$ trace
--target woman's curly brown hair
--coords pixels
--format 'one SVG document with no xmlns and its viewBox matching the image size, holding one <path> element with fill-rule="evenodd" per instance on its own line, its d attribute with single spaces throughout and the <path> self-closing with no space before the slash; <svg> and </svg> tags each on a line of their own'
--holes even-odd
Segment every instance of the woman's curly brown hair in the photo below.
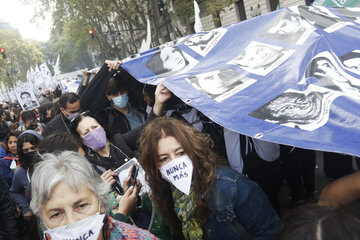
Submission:
<svg viewBox="0 0 360 240">
<path fill-rule="evenodd" d="M 173 137 L 177 140 L 191 160 L 194 166 L 192 184 L 195 194 L 196 207 L 195 214 L 197 220 L 201 225 L 205 224 L 211 211 L 208 205 L 208 198 L 210 194 L 210 190 L 215 180 L 217 160 L 217 156 L 212 150 L 213 142 L 209 135 L 200 132 L 192 126 L 188 125 L 177 119 L 165 118 L 157 118 L 150 123 L 143 131 L 140 140 L 140 153 L 139 160 L 146 173 L 146 176 L 152 191 L 152 200 L 166 223 L 170 225 L 174 233 L 181 233 L 181 223 L 174 210 L 174 201 L 172 197 L 171 188 L 170 184 L 163 179 L 157 165 L 159 159 L 158 150 L 158 143 L 160 139 L 169 136 Z"/>
</svg>

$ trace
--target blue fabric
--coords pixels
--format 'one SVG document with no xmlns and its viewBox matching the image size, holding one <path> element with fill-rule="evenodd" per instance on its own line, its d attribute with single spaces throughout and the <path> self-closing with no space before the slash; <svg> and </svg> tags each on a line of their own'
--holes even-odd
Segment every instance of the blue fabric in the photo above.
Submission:
<svg viewBox="0 0 360 240">
<path fill-rule="evenodd" d="M 16 171 L 13 180 L 12 185 L 10 189 L 11 194 L 13 198 L 21 209 L 22 214 L 24 214 L 30 210 L 29 206 L 30 202 L 30 183 L 28 179 L 27 172 L 27 170 L 26 170 L 21 167 L 19 167 Z"/>
<path fill-rule="evenodd" d="M 356 20 L 360 13 L 358 9 L 293 6 L 259 16 L 251 19 L 212 30 L 208 32 L 197 33 L 163 45 L 124 60 L 122 65 L 134 78 L 143 83 L 156 85 L 166 77 L 164 85 L 187 104 L 194 107 L 215 122 L 224 127 L 248 136 L 266 141 L 310 149 L 343 153 L 360 156 L 359 140 L 360 136 L 360 109 L 359 105 L 360 93 L 360 22 Z"/>
<path fill-rule="evenodd" d="M 209 201 L 212 212 L 206 226 L 206 233 L 210 239 L 254 239 L 261 240 L 274 239 L 275 235 L 281 230 L 282 224 L 277 214 L 271 205 L 267 197 L 257 184 L 236 171 L 228 167 L 220 167 L 216 173 L 216 178 Z"/>
<path fill-rule="evenodd" d="M 9 186 L 11 186 L 13 177 L 14 177 L 14 171 L 10 169 L 10 164 L 11 166 L 12 160 L 10 159 L 4 159 L 4 157 L 9 157 L 13 156 L 11 154 L 7 154 L 7 155 L 3 157 L 0 161 L 0 171 L 5 179 Z"/>
<path fill-rule="evenodd" d="M 130 113 L 126 115 L 125 115 L 129 122 L 131 130 L 136 128 L 140 126 L 142 123 L 143 122 L 139 119 L 138 115 L 134 109 L 131 109 Z"/>
</svg>

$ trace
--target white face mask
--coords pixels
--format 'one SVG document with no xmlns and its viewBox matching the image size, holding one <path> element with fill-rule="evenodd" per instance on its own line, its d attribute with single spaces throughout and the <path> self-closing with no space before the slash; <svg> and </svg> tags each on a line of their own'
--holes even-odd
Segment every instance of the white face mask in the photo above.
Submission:
<svg viewBox="0 0 360 240">
<path fill-rule="evenodd" d="M 106 214 L 101 214 L 97 213 L 74 223 L 59 227 L 52 229 L 45 230 L 43 234 L 49 234 L 52 240 L 65 240 L 80 239 L 93 240 L 97 240 L 103 225 L 103 220 Z"/>
<path fill-rule="evenodd" d="M 186 154 L 182 156 L 174 159 L 159 168 L 159 169 L 163 178 L 172 184 L 179 190 L 184 193 L 184 194 L 189 195 L 191 185 L 193 169 L 193 165 L 190 159 Z"/>
</svg>

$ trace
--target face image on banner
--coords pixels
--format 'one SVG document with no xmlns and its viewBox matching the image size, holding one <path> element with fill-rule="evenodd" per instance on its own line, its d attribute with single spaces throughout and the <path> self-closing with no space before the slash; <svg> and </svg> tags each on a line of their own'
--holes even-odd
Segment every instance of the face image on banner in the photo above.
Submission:
<svg viewBox="0 0 360 240">
<path fill-rule="evenodd" d="M 165 47 L 154 53 L 150 60 L 146 63 L 146 67 L 150 69 L 154 74 L 161 76 L 166 76 L 170 75 L 179 74 L 187 71 L 199 62 L 176 46 L 171 47 Z"/>
<path fill-rule="evenodd" d="M 285 49 L 281 47 L 275 46 L 253 41 L 234 59 L 226 63 L 238 66 L 242 68 L 248 72 L 259 75 L 264 76 L 276 68 L 290 57 L 296 50 Z"/>
<path fill-rule="evenodd" d="M 312 131 L 326 124 L 329 118 L 330 107 L 335 98 L 341 95 L 340 93 L 315 85 L 309 85 L 305 91 L 298 91 L 290 89 L 286 91 L 261 107 L 249 114 L 250 116 L 270 122 L 282 125 L 289 127 L 298 128 L 305 130 Z"/>
<path fill-rule="evenodd" d="M 260 36 L 290 43 L 295 44 L 299 44 L 299 45 L 303 44 L 311 33 L 313 32 L 314 28 L 313 26 L 303 19 L 297 14 L 287 11 L 283 11 L 275 18 L 269 23 L 266 29 Z"/>
<path fill-rule="evenodd" d="M 341 15 L 359 24 L 360 24 L 360 8 L 336 8 L 336 11 Z"/>
<path fill-rule="evenodd" d="M 360 50 L 355 50 L 353 51 L 348 53 L 344 55 L 339 57 L 340 60 L 342 64 L 345 69 L 356 74 L 360 75 Z"/>
<path fill-rule="evenodd" d="M 246 88 L 257 81 L 240 74 L 234 70 L 229 68 L 225 68 L 227 69 L 222 69 L 192 76 L 186 79 L 192 86 L 204 93 L 216 101 L 220 102 L 228 98 Z"/>
<path fill-rule="evenodd" d="M 303 79 L 298 84 L 304 84 L 309 82 L 310 78 L 315 78 L 319 83 L 321 85 L 329 89 L 340 92 L 343 95 L 353 98 L 360 98 L 360 80 L 344 72 L 337 63 L 333 56 L 328 52 L 323 52 L 318 54 L 311 60 L 306 69 Z"/>
<path fill-rule="evenodd" d="M 311 24 L 329 33 L 331 33 L 338 30 L 343 27 L 347 25 L 352 25 L 354 24 L 347 21 L 342 20 L 334 14 L 332 13 L 327 9 L 323 7 L 318 7 L 298 6 L 290 7 L 290 9 L 296 13 L 301 14 L 299 15 Z"/>
<path fill-rule="evenodd" d="M 17 92 L 16 95 L 18 101 L 23 110 L 28 111 L 26 110 L 31 110 L 35 108 L 39 107 L 39 104 L 36 98 L 36 97 L 31 89 L 27 89 L 21 92 Z"/>
<path fill-rule="evenodd" d="M 200 33 L 192 36 L 183 43 L 194 51 L 203 56 L 206 56 L 216 45 L 222 38 L 228 30 L 224 28 L 220 28 L 213 30 L 206 33 Z"/>
</svg>

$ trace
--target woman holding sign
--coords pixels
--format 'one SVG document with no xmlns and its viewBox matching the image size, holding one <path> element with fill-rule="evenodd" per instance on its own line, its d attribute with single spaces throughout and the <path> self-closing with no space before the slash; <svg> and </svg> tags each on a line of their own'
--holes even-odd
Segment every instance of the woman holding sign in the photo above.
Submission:
<svg viewBox="0 0 360 240">
<path fill-rule="evenodd" d="M 163 218 L 171 227 L 175 234 L 182 235 L 187 239 L 273 239 L 281 227 L 281 222 L 265 195 L 258 185 L 233 169 L 219 165 L 219 159 L 211 149 L 213 143 L 209 136 L 204 134 L 176 119 L 159 118 L 155 120 L 146 127 L 142 134 L 140 141 L 140 155 L 139 160 L 146 173 L 152 192 L 152 199 Z"/>
</svg>

